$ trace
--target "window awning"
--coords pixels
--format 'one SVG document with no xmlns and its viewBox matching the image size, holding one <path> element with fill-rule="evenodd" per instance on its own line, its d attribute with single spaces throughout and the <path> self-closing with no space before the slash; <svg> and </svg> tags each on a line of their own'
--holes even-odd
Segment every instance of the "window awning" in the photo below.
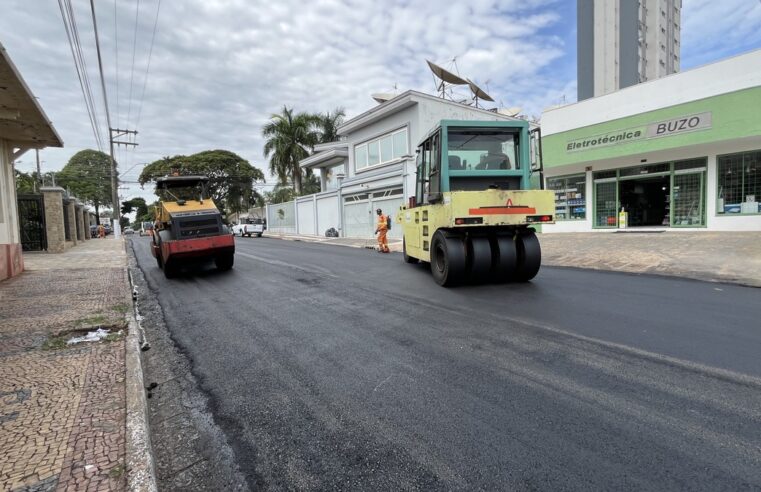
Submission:
<svg viewBox="0 0 761 492">
<path fill-rule="evenodd" d="M 300 161 L 300 167 L 310 169 L 328 167 L 344 163 L 348 156 L 348 151 L 345 149 L 334 149 L 321 152 L 319 152 Z"/>
</svg>

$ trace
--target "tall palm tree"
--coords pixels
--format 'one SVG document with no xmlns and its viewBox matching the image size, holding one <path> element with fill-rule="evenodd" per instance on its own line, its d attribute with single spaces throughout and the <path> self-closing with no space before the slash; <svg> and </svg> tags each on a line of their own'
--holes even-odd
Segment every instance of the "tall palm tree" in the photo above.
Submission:
<svg viewBox="0 0 761 492">
<path fill-rule="evenodd" d="M 279 182 L 284 185 L 292 181 L 295 193 L 300 196 L 302 192 L 302 171 L 298 162 L 310 155 L 310 151 L 318 141 L 318 135 L 315 128 L 318 124 L 315 116 L 303 112 L 294 114 L 293 109 L 284 106 L 281 114 L 273 114 L 270 120 L 262 129 L 262 136 L 266 138 L 264 149 L 264 156 L 270 159 L 270 172 L 278 177 Z"/>
<path fill-rule="evenodd" d="M 332 113 L 328 112 L 322 114 L 314 115 L 317 121 L 317 125 L 319 137 L 319 143 L 327 143 L 335 141 L 338 139 L 337 131 L 343 122 L 345 115 L 345 110 L 341 107 L 336 107 Z"/>
</svg>

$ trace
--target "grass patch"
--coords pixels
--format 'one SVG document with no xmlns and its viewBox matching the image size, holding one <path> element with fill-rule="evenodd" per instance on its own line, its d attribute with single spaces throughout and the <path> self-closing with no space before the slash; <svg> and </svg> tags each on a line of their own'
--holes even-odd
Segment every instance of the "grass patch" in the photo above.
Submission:
<svg viewBox="0 0 761 492">
<path fill-rule="evenodd" d="M 126 467 L 122 464 L 118 464 L 109 470 L 109 477 L 113 479 L 120 479 L 126 470 Z"/>
<path fill-rule="evenodd" d="M 103 340 L 107 342 L 114 342 L 119 340 L 123 338 L 124 334 L 121 330 L 120 332 L 113 333 L 109 333 Z"/>
<path fill-rule="evenodd" d="M 120 303 L 115 305 L 111 307 L 112 310 L 118 313 L 125 314 L 129 311 L 130 307 L 128 304 L 124 303 Z"/>
<path fill-rule="evenodd" d="M 42 345 L 42 350 L 50 351 L 53 350 L 59 350 L 63 349 L 67 347 L 67 337 L 63 336 L 57 336 L 53 337 L 49 337 Z"/>
<path fill-rule="evenodd" d="M 107 321 L 107 317 L 102 314 L 98 314 L 93 316 L 82 318 L 76 321 L 77 326 L 88 326 L 101 325 Z"/>
</svg>

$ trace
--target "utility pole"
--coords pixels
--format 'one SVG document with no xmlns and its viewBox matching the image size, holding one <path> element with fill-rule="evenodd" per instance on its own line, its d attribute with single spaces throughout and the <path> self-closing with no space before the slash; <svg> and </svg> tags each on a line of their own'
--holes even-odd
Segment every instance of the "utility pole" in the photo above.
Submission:
<svg viewBox="0 0 761 492">
<path fill-rule="evenodd" d="M 37 182 L 44 185 L 44 183 L 42 183 L 42 179 L 39 154 L 39 149 L 35 149 L 36 153 L 36 162 L 37 174 L 37 178 L 36 182 Z"/>
<path fill-rule="evenodd" d="M 119 216 L 118 174 L 117 173 L 116 162 L 114 158 L 114 145 L 137 146 L 138 144 L 134 142 L 116 140 L 122 137 L 131 135 L 136 136 L 138 132 L 135 130 L 131 130 L 117 129 L 109 127 L 110 139 L 109 137 L 110 149 L 111 171 L 112 201 L 113 203 L 113 210 L 112 217 L 115 223 L 118 224 Z"/>
</svg>

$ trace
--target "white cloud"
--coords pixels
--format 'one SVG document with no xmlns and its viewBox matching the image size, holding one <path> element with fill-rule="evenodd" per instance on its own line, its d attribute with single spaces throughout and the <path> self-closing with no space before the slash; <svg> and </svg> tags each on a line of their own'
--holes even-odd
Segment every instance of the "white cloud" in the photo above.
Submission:
<svg viewBox="0 0 761 492">
<path fill-rule="evenodd" d="M 429 92 L 435 89 L 424 59 L 445 63 L 456 56 L 460 72 L 487 86 L 494 97 L 508 106 L 522 106 L 533 115 L 574 87 L 571 78 L 552 76 L 551 64 L 575 47 L 565 45 L 553 30 L 565 29 L 551 2 L 510 0 L 501 1 L 477 0 L 442 3 L 425 0 L 400 0 L 377 2 L 371 0 L 263 1 L 228 1 L 190 0 L 179 2 L 163 1 L 148 83 L 139 124 L 139 146 L 134 153 L 119 151 L 122 172 L 133 162 L 150 162 L 165 155 L 219 148 L 232 150 L 264 170 L 267 166 L 261 152 L 260 128 L 267 118 L 285 104 L 304 111 L 326 111 L 343 105 L 351 117 L 373 106 L 369 94 L 396 86 L 401 90 L 412 88 Z M 59 169 L 74 152 L 94 145 L 60 15 L 50 2 L 9 1 L 0 22 L 6 48 L 65 141 L 66 149 L 43 151 L 46 169 Z M 142 0 L 140 6 L 135 72 L 129 121 L 127 115 L 135 9 L 135 2 L 118 2 L 119 74 L 119 126 L 134 127 L 157 0 Z M 117 121 L 113 2 L 96 2 L 112 116 Z M 91 22 L 85 3 L 75 9 L 96 98 L 100 104 Z M 139 167 L 127 174 L 126 180 L 135 180 Z"/>
</svg>

